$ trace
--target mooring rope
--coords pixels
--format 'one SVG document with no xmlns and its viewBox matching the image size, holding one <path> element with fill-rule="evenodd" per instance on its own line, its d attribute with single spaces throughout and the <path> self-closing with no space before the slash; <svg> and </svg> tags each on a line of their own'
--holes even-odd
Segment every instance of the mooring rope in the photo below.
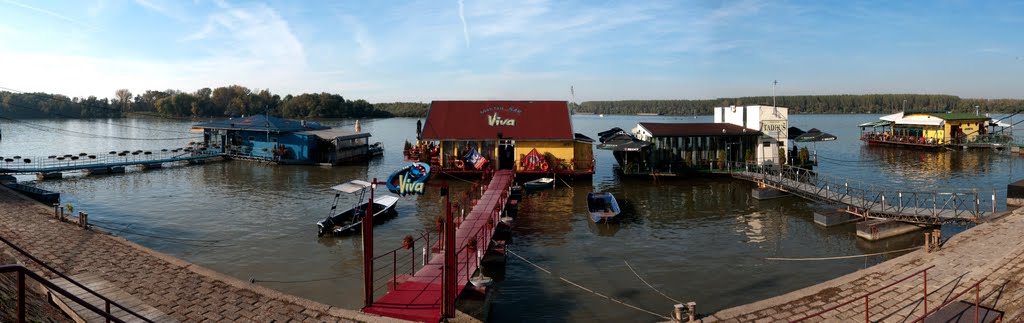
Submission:
<svg viewBox="0 0 1024 323">
<path fill-rule="evenodd" d="M 914 247 L 902 249 L 883 252 L 867 254 L 859 255 L 842 256 L 830 257 L 806 258 L 765 258 L 765 260 L 778 261 L 812 261 L 833 260 L 846 259 L 866 257 L 887 254 L 915 250 L 923 247 Z"/>
<path fill-rule="evenodd" d="M 255 277 L 251 277 L 249 280 L 250 283 L 258 283 L 262 282 L 269 283 L 303 283 L 323 281 L 339 279 L 344 278 L 348 278 L 353 276 L 353 274 L 348 274 L 346 275 L 342 275 L 330 277 L 318 278 L 298 280 L 270 280 L 256 279 Z"/>
<path fill-rule="evenodd" d="M 506 248 L 506 251 L 523 261 L 542 271 L 578 288 L 591 293 L 595 295 L 631 308 L 667 320 L 673 320 L 670 317 L 661 315 L 652 311 L 644 309 L 605 295 L 580 285 L 561 276 L 553 274 L 552 272 L 522 257 L 511 250 Z"/>
<path fill-rule="evenodd" d="M 649 287 L 656 292 L 660 294 L 666 298 L 672 301 L 676 304 L 683 304 L 683 302 L 677 300 L 667 295 L 654 287 L 641 277 L 631 266 L 628 262 L 629 261 L 624 260 L 624 262 L 627 266 L 634 274 L 640 280 Z"/>
<path fill-rule="evenodd" d="M 564 179 L 565 178 L 561 179 L 560 179 L 567 187 L 572 188 L 572 186 L 567 183 Z"/>
</svg>

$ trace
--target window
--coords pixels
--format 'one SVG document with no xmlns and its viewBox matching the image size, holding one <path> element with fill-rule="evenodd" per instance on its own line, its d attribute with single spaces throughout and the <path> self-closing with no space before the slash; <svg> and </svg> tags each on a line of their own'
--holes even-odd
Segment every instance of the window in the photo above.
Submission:
<svg viewBox="0 0 1024 323">
<path fill-rule="evenodd" d="M 771 142 L 766 141 L 764 142 L 763 143 L 763 147 L 765 147 L 766 148 L 771 146 Z"/>
<path fill-rule="evenodd" d="M 276 138 L 272 138 L 271 141 L 275 143 L 279 142 L 278 141 L 278 139 Z"/>
<path fill-rule="evenodd" d="M 248 137 L 248 141 L 254 141 L 254 137 L 253 136 L 249 136 L 251 137 Z"/>
</svg>

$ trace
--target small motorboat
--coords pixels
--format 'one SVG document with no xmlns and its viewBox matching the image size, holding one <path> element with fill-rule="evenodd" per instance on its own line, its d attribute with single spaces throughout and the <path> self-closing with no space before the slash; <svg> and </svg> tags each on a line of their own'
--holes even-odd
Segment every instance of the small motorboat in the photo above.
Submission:
<svg viewBox="0 0 1024 323">
<path fill-rule="evenodd" d="M 417 187 L 417 183 L 420 189 L 429 177 L 431 168 L 428 164 L 420 162 L 415 162 L 396 171 L 389 176 L 386 183 L 387 188 L 393 193 L 403 195 L 414 193 L 411 189 Z"/>
<path fill-rule="evenodd" d="M 553 187 L 555 182 L 553 178 L 547 178 L 545 177 L 523 183 L 523 187 L 526 189 L 533 190 L 537 190 L 549 188 Z"/>
<path fill-rule="evenodd" d="M 342 235 L 355 233 L 359 230 L 367 212 L 369 201 L 363 201 L 368 188 L 372 189 L 370 183 L 359 180 L 354 180 L 331 188 L 339 192 L 335 194 L 335 199 L 330 211 L 330 216 L 323 220 L 317 222 L 318 238 L 329 233 L 335 235 Z M 383 219 L 390 215 L 394 214 L 398 198 L 394 196 L 386 195 L 374 197 L 372 211 L 374 219 Z M 341 193 L 360 194 L 355 206 L 340 213 L 336 213 L 339 202 L 341 198 Z"/>
<path fill-rule="evenodd" d="M 619 206 L 616 200 L 612 194 L 608 192 L 590 192 L 587 199 L 588 205 L 588 210 L 590 214 L 590 218 L 596 223 L 611 222 L 616 220 L 621 211 Z"/>
<path fill-rule="evenodd" d="M 370 157 L 374 157 L 383 155 L 384 151 L 384 148 L 382 143 L 381 142 L 377 142 L 370 145 L 369 144 L 368 150 L 368 154 Z"/>
</svg>

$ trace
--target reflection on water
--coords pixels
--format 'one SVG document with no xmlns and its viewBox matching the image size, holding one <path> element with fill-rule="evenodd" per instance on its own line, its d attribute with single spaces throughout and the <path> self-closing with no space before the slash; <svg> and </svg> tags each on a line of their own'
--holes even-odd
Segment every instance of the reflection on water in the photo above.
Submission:
<svg viewBox="0 0 1024 323">
<path fill-rule="evenodd" d="M 747 303 L 821 282 L 899 255 L 895 254 L 812 263 L 767 261 L 768 257 L 828 257 L 873 253 L 921 245 L 920 232 L 878 242 L 866 242 L 855 237 L 853 224 L 824 229 L 813 224 L 813 211 L 836 208 L 793 197 L 758 202 L 750 197 L 751 184 L 726 178 L 652 180 L 621 177 L 612 171 L 615 163 L 609 151 L 598 151 L 595 177 L 561 183 L 555 188 L 525 195 L 515 222 L 512 250 L 543 267 L 602 294 L 666 314 L 674 303 L 645 287 L 626 266 L 625 260 L 646 280 L 676 299 L 699 302 L 702 313 Z M 315 223 L 328 215 L 334 193 L 329 187 L 353 179 L 383 178 L 406 163 L 399 152 L 406 139 L 412 139 L 416 119 L 362 120 L 363 127 L 386 146 L 385 156 L 365 164 L 327 168 L 308 166 L 283 167 L 239 161 L 35 183 L 42 188 L 63 192 L 62 198 L 129 240 L 242 279 L 275 280 L 327 279 L 312 283 L 261 283 L 267 287 L 337 306 L 354 309 L 361 307 L 361 256 L 359 236 L 316 238 Z M 821 172 L 897 187 L 1000 187 L 1000 201 L 1010 178 L 1024 174 L 1024 164 L 1013 157 L 976 151 L 929 152 L 863 147 L 857 137 L 857 124 L 878 119 L 871 115 L 818 116 L 794 115 L 791 124 L 806 129 L 814 126 L 839 137 L 839 141 L 817 144 Z M 574 287 L 510 256 L 502 283 L 497 284 L 492 319 L 496 321 L 646 321 L 655 319 Z M 164 148 L 184 143 L 176 142 L 57 137 L 50 133 L 3 123 L 5 138 L 0 143 L 0 155 L 43 155 L 98 151 Z M 395 218 L 374 227 L 378 250 L 400 247 L 403 236 L 434 229 L 444 202 L 435 189 L 422 196 L 401 197 Z M 144 129 L 112 127 L 104 120 L 37 120 L 50 126 L 120 137 L 167 137 L 168 133 L 143 129 L 187 130 L 189 122 L 154 120 L 118 120 Z M 622 116 L 574 116 L 575 130 L 591 137 L 614 126 L 628 128 L 641 121 L 676 122 L 709 122 L 711 117 L 687 118 Z M 589 191 L 612 191 L 624 212 L 619 224 L 595 224 L 587 217 L 586 196 Z M 469 184 L 461 180 L 442 176 L 431 181 L 451 183 L 453 192 L 463 191 Z M 344 194 L 341 205 L 353 205 L 358 197 Z M 348 127 L 353 120 L 325 122 Z M 946 237 L 957 229 L 943 228 Z"/>
</svg>

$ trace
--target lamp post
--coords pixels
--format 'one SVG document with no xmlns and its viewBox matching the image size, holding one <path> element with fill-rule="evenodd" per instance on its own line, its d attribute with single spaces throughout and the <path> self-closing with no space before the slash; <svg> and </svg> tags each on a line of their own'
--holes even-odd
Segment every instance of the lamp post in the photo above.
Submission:
<svg viewBox="0 0 1024 323">
<path fill-rule="evenodd" d="M 906 105 L 907 101 L 905 98 L 903 101 L 903 110 L 905 113 L 906 109 Z"/>
</svg>

